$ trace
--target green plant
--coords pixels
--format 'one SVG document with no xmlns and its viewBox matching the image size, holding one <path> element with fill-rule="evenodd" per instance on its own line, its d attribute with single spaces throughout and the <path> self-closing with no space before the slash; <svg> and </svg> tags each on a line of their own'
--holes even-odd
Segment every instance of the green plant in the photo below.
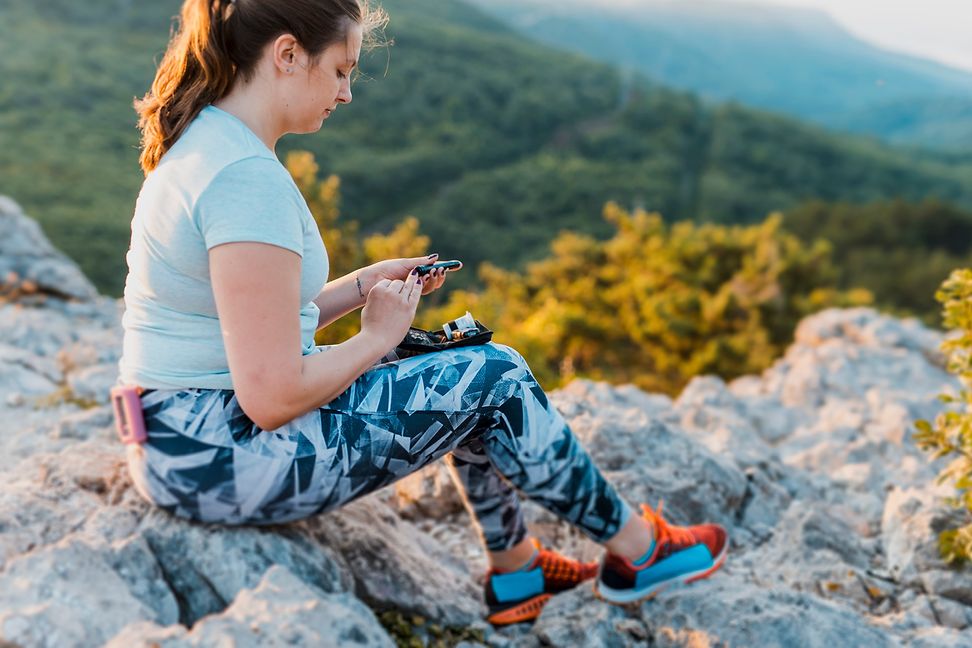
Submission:
<svg viewBox="0 0 972 648">
<path fill-rule="evenodd" d="M 942 346 L 942 351 L 946 354 L 948 371 L 957 376 L 963 388 L 957 396 L 944 394 L 939 398 L 951 408 L 938 414 L 933 423 L 923 420 L 916 422 L 917 431 L 914 436 L 919 447 L 932 453 L 933 460 L 949 456 L 953 459 L 939 474 L 938 483 L 951 482 L 957 494 L 949 499 L 950 504 L 972 515 L 972 269 L 955 269 L 936 293 L 936 299 L 942 303 L 944 325 L 951 332 Z M 960 563 L 972 560 L 972 521 L 961 526 L 945 529 L 939 534 L 939 548 L 942 556 L 948 563 Z"/>
<path fill-rule="evenodd" d="M 870 303 L 868 291 L 839 291 L 834 288 L 835 271 L 826 242 L 808 246 L 782 230 L 779 216 L 746 227 L 683 222 L 667 225 L 660 215 L 639 210 L 629 212 L 610 202 L 603 215 L 615 234 L 605 241 L 566 231 L 554 240 L 547 258 L 529 265 L 523 274 L 486 264 L 479 274 L 487 287 L 482 292 L 454 291 L 443 308 L 425 311 L 419 319 L 429 328 L 469 310 L 497 332 L 496 341 L 509 344 L 521 352 L 545 387 L 555 388 L 578 376 L 617 383 L 632 382 L 644 389 L 677 394 L 693 376 L 714 373 L 728 379 L 767 368 L 789 344 L 798 320 L 825 307 Z"/>
<path fill-rule="evenodd" d="M 465 642 L 475 642 L 482 643 L 484 639 L 484 634 L 481 629 L 443 626 L 433 623 L 418 615 L 405 613 L 399 610 L 387 610 L 378 614 L 379 621 L 395 642 L 399 648 L 450 648 Z"/>
</svg>

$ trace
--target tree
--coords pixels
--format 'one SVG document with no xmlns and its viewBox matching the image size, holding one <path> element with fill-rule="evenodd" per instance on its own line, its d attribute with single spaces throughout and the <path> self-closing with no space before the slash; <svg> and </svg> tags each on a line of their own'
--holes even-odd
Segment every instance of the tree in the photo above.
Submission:
<svg viewBox="0 0 972 648">
<path fill-rule="evenodd" d="M 836 275 L 826 242 L 807 246 L 794 236 L 781 231 L 781 218 L 775 214 L 761 224 L 743 227 L 683 222 L 668 226 L 660 215 L 639 210 L 630 213 L 609 202 L 603 215 L 616 231 L 606 242 L 570 232 L 560 233 L 551 246 L 551 257 L 532 264 L 521 274 L 486 265 L 480 275 L 487 288 L 479 294 L 458 290 L 444 307 L 426 313 L 423 322 L 445 322 L 468 309 L 497 332 L 497 340 L 513 345 L 525 356 L 536 374 L 550 388 L 579 376 L 634 384 L 649 390 L 677 393 L 694 375 L 713 373 L 729 378 L 765 369 L 790 342 L 796 323 L 807 314 L 827 306 L 869 303 L 870 295 L 865 291 L 839 292 L 834 286 Z"/>
<path fill-rule="evenodd" d="M 322 180 L 318 177 L 319 167 L 313 155 L 305 151 L 293 151 L 287 155 L 285 164 L 305 199 L 325 242 L 328 253 L 331 277 L 339 277 L 371 263 L 390 258 L 420 256 L 427 253 L 429 238 L 419 233 L 419 221 L 413 217 L 407 217 L 388 234 L 374 234 L 361 241 L 356 221 L 342 221 L 340 214 L 340 179 L 333 174 Z M 318 345 L 336 344 L 350 338 L 360 330 L 360 314 L 356 311 L 341 318 L 317 333 L 315 340 Z"/>
<path fill-rule="evenodd" d="M 950 457 L 954 460 L 944 468 L 939 476 L 939 483 L 951 482 L 957 494 L 949 500 L 952 505 L 965 510 L 967 524 L 943 530 L 939 535 L 939 549 L 946 562 L 959 563 L 972 560 L 972 269 L 959 269 L 952 272 L 936 294 L 936 299 L 943 304 L 943 320 L 950 333 L 941 347 L 947 358 L 947 369 L 957 377 L 964 388 L 957 397 L 944 394 L 940 398 L 953 408 L 938 414 L 933 423 L 923 420 L 917 422 L 915 440 L 921 448 L 932 453 L 933 459 Z"/>
</svg>

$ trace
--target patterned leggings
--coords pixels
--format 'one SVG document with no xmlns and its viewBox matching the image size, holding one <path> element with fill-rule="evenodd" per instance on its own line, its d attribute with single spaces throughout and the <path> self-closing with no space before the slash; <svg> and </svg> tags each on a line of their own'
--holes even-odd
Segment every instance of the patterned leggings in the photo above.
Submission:
<svg viewBox="0 0 972 648">
<path fill-rule="evenodd" d="M 261 430 L 244 414 L 232 390 L 206 389 L 150 390 L 142 398 L 148 436 L 146 444 L 128 446 L 128 464 L 135 486 L 143 497 L 176 515 L 200 521 L 230 524 L 271 524 L 291 521 L 328 511 L 389 484 L 444 456 L 451 462 L 453 475 L 489 551 L 507 550 L 527 536 L 517 490 L 601 542 L 616 534 L 632 511 L 605 480 L 539 386 L 522 356 L 510 347 L 490 343 L 377 364 L 336 399 L 271 431 Z"/>
</svg>

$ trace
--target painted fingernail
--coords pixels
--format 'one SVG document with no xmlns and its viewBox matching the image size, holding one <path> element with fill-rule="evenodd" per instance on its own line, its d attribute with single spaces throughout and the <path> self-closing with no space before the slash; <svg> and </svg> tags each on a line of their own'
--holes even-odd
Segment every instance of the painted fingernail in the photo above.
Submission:
<svg viewBox="0 0 972 648">
<path fill-rule="evenodd" d="M 438 253 L 432 253 L 434 254 L 430 254 L 428 258 L 431 259 L 437 258 L 439 256 Z"/>
<path fill-rule="evenodd" d="M 414 274 L 412 275 L 418 274 L 418 267 L 414 267 L 416 268 L 413 268 L 410 274 Z"/>
</svg>

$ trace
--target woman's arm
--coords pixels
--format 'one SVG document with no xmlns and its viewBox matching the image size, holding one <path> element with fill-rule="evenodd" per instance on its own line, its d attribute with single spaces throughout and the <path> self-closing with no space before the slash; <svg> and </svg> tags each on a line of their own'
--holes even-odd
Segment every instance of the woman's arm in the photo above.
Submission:
<svg viewBox="0 0 972 648">
<path fill-rule="evenodd" d="M 367 296 L 373 286 L 383 280 L 405 280 L 415 266 L 433 263 L 438 257 L 437 253 L 428 256 L 385 260 L 365 267 L 326 284 L 317 297 L 313 300 L 320 310 L 318 330 L 325 327 L 346 314 L 364 305 Z M 428 280 L 423 283 L 422 294 L 426 295 L 440 288 L 445 281 L 446 271 L 436 270 L 428 275 Z"/>
<path fill-rule="evenodd" d="M 338 319 L 364 305 L 368 294 L 375 282 L 374 274 L 371 266 L 360 269 L 327 283 L 313 301 L 318 307 L 320 312 L 317 329 L 322 329 Z"/>
<path fill-rule="evenodd" d="M 333 400 L 403 338 L 413 318 L 422 290 L 416 274 L 403 281 L 380 280 L 371 290 L 362 317 L 362 328 L 358 334 L 324 353 L 302 356 L 299 316 L 301 257 L 286 249 L 265 243 L 229 243 L 213 247 L 209 253 L 211 280 L 233 385 L 242 410 L 261 428 L 271 430 L 304 413 Z"/>
</svg>

